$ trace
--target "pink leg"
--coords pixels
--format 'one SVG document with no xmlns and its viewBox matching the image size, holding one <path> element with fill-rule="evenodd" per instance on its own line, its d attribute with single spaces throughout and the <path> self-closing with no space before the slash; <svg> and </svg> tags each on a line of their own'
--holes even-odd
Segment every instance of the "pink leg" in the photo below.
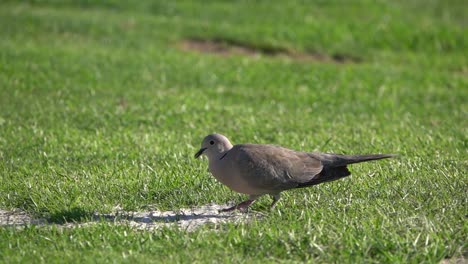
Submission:
<svg viewBox="0 0 468 264">
<path fill-rule="evenodd" d="M 254 200 L 249 199 L 229 208 L 219 210 L 219 212 L 229 212 L 235 210 L 242 210 L 246 209 L 252 204 L 256 201 Z"/>
</svg>

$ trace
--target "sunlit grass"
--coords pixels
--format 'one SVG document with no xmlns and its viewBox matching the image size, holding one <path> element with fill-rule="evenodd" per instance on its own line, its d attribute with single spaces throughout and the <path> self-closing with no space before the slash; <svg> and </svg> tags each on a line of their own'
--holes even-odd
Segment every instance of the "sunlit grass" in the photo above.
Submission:
<svg viewBox="0 0 468 264">
<path fill-rule="evenodd" d="M 350 166 L 353 176 L 340 181 L 286 193 L 274 212 L 267 211 L 269 200 L 262 198 L 252 209 L 264 212 L 266 217 L 241 224 L 228 224 L 215 229 L 207 226 L 191 234 L 174 228 L 151 232 L 143 232 L 104 223 L 97 226 L 68 229 L 54 227 L 0 228 L 0 260 L 5 262 L 168 261 L 232 262 L 301 261 L 349 263 L 372 262 L 436 262 L 466 253 L 467 125 L 466 119 L 468 90 L 464 1 L 394 1 L 390 3 L 367 1 L 344 4 L 337 1 L 302 5 L 291 0 L 287 5 L 264 2 L 234 4 L 226 2 L 196 4 L 185 2 L 158 4 L 142 1 L 132 5 L 111 1 L 106 4 L 77 1 L 8 2 L 0 5 L 1 40 L 0 51 L 0 209 L 18 208 L 56 223 L 85 220 L 93 212 L 110 212 L 116 205 L 126 210 L 141 210 L 146 208 L 173 209 L 215 203 L 239 201 L 243 198 L 215 181 L 206 170 L 206 160 L 194 160 L 193 156 L 205 134 L 216 132 L 225 134 L 235 143 L 272 143 L 300 150 L 345 153 L 398 153 L 397 159 Z M 302 61 L 282 57 L 234 55 L 230 56 L 182 51 L 179 44 L 184 40 L 193 38 L 224 39 L 229 43 L 243 43 L 252 49 L 270 47 L 331 56 L 337 54 L 359 58 L 359 62 L 345 63 Z"/>
</svg>

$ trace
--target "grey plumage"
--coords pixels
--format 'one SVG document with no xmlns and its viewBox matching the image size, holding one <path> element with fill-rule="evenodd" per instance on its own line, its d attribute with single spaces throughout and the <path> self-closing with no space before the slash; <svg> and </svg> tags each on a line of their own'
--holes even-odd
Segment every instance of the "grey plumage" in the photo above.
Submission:
<svg viewBox="0 0 468 264">
<path fill-rule="evenodd" d="M 346 165 L 362 162 L 393 157 L 394 155 L 383 154 L 363 155 L 346 155 L 312 152 L 301 152 L 274 145 L 246 144 L 232 145 L 224 135 L 214 134 L 206 137 L 202 143 L 202 147 L 195 157 L 206 154 L 209 160 L 209 170 L 218 180 L 235 191 L 250 195 L 250 199 L 225 211 L 248 207 L 257 198 L 262 195 L 268 194 L 274 197 L 273 207 L 278 199 L 280 192 L 291 189 L 307 187 L 325 182 L 333 181 L 351 175 Z"/>
</svg>

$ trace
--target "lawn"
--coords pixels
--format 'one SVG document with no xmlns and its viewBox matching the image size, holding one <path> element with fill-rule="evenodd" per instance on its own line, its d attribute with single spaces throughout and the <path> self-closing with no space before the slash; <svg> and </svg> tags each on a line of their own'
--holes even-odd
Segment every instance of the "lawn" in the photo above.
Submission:
<svg viewBox="0 0 468 264">
<path fill-rule="evenodd" d="M 33 216 L 46 218 L 53 226 L 0 227 L 0 263 L 169 262 L 223 262 L 412 263 L 437 263 L 445 259 L 458 260 L 467 254 L 467 224 L 468 40 L 468 4 L 463 0 L 437 1 L 237 1 L 133 1 L 44 0 L 40 1 L 1 1 L 0 9 L 0 210 L 20 209 Z M 271 143 L 299 150 L 353 154 L 374 153 L 397 153 L 397 159 L 351 165 L 353 176 L 334 182 L 284 193 L 275 210 L 268 211 L 269 198 L 262 198 L 251 209 L 264 215 L 246 222 L 204 226 L 192 232 L 173 227 L 144 231 L 103 221 L 91 226 L 62 228 L 63 222 L 86 222 L 94 212 L 109 213 L 117 206 L 127 211 L 154 209 L 166 210 L 238 202 L 245 198 L 218 183 L 206 170 L 208 161 L 193 158 L 204 136 L 214 132 L 225 134 L 235 143 Z"/>
</svg>

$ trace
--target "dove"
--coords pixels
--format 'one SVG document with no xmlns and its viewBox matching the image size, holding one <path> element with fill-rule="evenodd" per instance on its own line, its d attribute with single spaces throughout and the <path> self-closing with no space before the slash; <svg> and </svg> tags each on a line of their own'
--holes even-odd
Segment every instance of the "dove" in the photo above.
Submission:
<svg viewBox="0 0 468 264">
<path fill-rule="evenodd" d="M 195 158 L 205 155 L 208 159 L 208 171 L 220 182 L 236 192 L 248 195 L 248 199 L 238 204 L 219 211 L 224 212 L 236 210 L 245 210 L 263 195 L 270 195 L 274 200 L 269 208 L 274 208 L 280 197 L 281 192 L 292 189 L 307 187 L 336 180 L 351 175 L 346 165 L 362 162 L 394 157 L 396 155 L 390 154 L 348 155 L 314 152 L 302 152 L 275 145 L 261 144 L 242 144 L 232 145 L 228 138 L 220 134 L 210 134 L 203 139 L 200 150 L 195 154 Z"/>
</svg>

